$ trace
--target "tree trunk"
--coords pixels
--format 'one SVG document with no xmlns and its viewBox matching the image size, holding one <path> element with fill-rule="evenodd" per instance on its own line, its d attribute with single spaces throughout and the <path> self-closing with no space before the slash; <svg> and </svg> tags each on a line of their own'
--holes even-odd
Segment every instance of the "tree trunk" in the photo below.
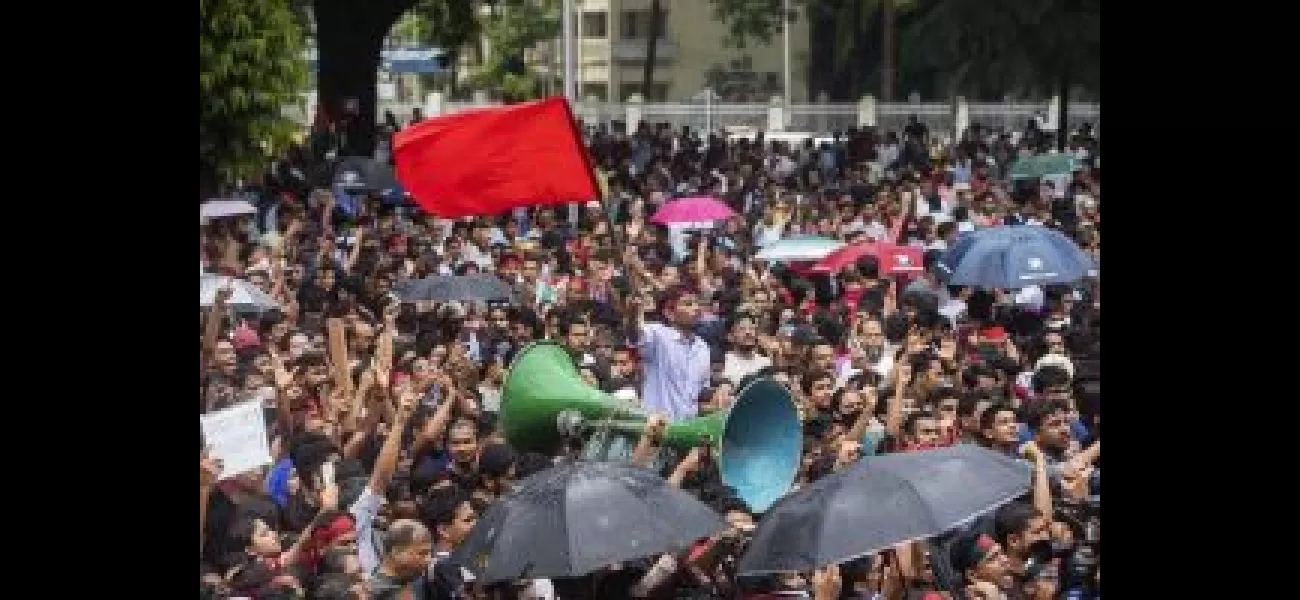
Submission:
<svg viewBox="0 0 1300 600">
<path fill-rule="evenodd" d="M 881 101 L 890 103 L 893 99 L 895 62 L 894 41 L 894 0 L 882 0 L 882 31 L 881 76 Z"/>
<path fill-rule="evenodd" d="M 346 143 L 340 152 L 344 155 L 373 156 L 377 112 L 376 73 L 383 40 L 399 16 L 416 4 L 416 0 L 315 0 L 314 5 L 319 55 L 317 79 L 321 106 L 333 120 L 343 115 L 345 102 L 349 99 L 357 99 L 359 106 L 354 125 L 346 132 Z"/>
<path fill-rule="evenodd" d="M 660 100 L 653 96 L 654 69 L 656 60 L 658 38 L 660 34 L 659 23 L 662 16 L 661 0 L 652 0 L 650 15 L 649 37 L 646 42 L 646 51 L 642 82 L 642 94 L 645 101 Z"/>
<path fill-rule="evenodd" d="M 1072 83 L 1070 66 L 1066 64 L 1059 74 L 1058 87 L 1058 92 L 1060 100 L 1058 104 L 1057 125 L 1057 134 L 1056 139 L 1058 151 L 1064 152 L 1067 146 L 1069 129 L 1068 123 L 1069 103 L 1069 94 Z"/>
<path fill-rule="evenodd" d="M 218 172 L 210 165 L 206 165 L 201 160 L 200 167 L 200 179 L 199 190 L 200 202 L 217 197 L 220 193 L 220 188 L 221 178 Z"/>
</svg>

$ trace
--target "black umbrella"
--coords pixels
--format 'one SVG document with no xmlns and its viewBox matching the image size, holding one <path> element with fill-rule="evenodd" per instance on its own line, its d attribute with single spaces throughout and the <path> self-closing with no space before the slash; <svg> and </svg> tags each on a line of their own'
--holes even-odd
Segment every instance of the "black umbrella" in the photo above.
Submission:
<svg viewBox="0 0 1300 600">
<path fill-rule="evenodd" d="M 617 563 L 682 549 L 724 527 L 724 521 L 712 509 L 648 470 L 624 463 L 571 461 L 521 480 L 517 488 L 487 509 L 466 539 L 448 559 L 472 571 L 479 582 L 488 583 L 529 578 L 578 577 Z"/>
<path fill-rule="evenodd" d="M 997 507 L 1024 493 L 1030 485 L 1031 467 L 1025 462 L 973 445 L 963 444 L 941 449 L 867 457 L 780 500 L 762 517 L 748 550 L 738 563 L 737 570 L 742 574 L 809 570 L 859 557 L 904 542 L 918 540 L 941 534 Z"/>
<path fill-rule="evenodd" d="M 475 274 L 459 276 L 436 276 L 418 280 L 410 280 L 394 286 L 394 292 L 405 302 L 425 301 L 447 302 L 458 301 L 478 301 L 513 300 L 513 293 L 510 287 L 498 278 L 489 274 Z"/>
<path fill-rule="evenodd" d="M 373 191 L 380 192 L 396 188 L 398 183 L 392 169 L 386 164 L 367 157 L 345 157 L 340 159 L 334 170 L 333 185 L 347 192 L 356 192 Z"/>
</svg>

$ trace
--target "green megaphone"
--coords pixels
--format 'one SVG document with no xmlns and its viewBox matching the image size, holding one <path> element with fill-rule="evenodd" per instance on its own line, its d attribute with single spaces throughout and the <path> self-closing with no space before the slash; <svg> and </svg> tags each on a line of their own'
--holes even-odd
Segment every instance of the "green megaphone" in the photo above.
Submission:
<svg viewBox="0 0 1300 600">
<path fill-rule="evenodd" d="M 790 391 L 780 383 L 767 378 L 754 380 L 739 392 L 730 410 L 671 423 L 664 430 L 662 444 L 682 451 L 709 439 L 723 480 L 753 511 L 762 512 L 789 490 L 797 474 L 802 446 L 802 427 Z M 638 437 L 649 416 L 645 411 L 585 383 L 567 350 L 554 340 L 541 340 L 523 348 L 510 364 L 503 387 L 499 421 L 508 442 L 519 451 L 555 454 L 564 442 L 565 418 L 577 412 L 585 424 Z"/>
</svg>

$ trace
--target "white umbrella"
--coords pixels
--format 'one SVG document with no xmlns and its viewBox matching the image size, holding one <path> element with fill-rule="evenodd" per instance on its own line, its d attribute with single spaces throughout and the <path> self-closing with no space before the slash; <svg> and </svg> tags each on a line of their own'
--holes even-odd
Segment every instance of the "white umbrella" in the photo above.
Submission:
<svg viewBox="0 0 1300 600">
<path fill-rule="evenodd" d="M 843 242 L 821 236 L 799 236 L 779 240 L 766 246 L 755 255 L 755 260 L 776 261 L 813 261 L 822 259 L 831 253 L 845 246 Z"/>
<path fill-rule="evenodd" d="M 200 208 L 200 215 L 202 220 L 234 216 L 246 214 L 254 214 L 258 211 L 252 204 L 244 200 L 236 199 L 215 199 L 203 203 Z"/>
<path fill-rule="evenodd" d="M 233 290 L 231 298 L 227 300 L 226 305 L 239 311 L 261 311 L 280 308 L 278 303 L 269 295 L 248 281 L 217 275 L 201 274 L 200 281 L 200 307 L 212 306 L 215 302 L 217 290 L 229 284 Z"/>
</svg>

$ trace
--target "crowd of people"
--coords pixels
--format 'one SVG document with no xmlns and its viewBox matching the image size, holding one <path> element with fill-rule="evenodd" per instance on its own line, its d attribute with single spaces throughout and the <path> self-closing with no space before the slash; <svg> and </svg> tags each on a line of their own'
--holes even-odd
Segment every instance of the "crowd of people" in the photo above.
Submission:
<svg viewBox="0 0 1300 600">
<path fill-rule="evenodd" d="M 1065 178 L 1011 182 L 1009 164 L 1024 153 L 1056 151 L 1052 134 L 1034 129 L 1013 134 L 975 126 L 951 143 L 937 142 L 916 122 L 901 133 L 852 128 L 825 144 L 748 141 L 643 124 L 631 134 L 588 126 L 586 141 L 605 194 L 584 204 L 531 207 L 492 217 L 443 220 L 409 203 L 371 196 L 343 211 L 328 186 L 328 135 L 317 147 L 294 149 L 249 192 L 258 214 L 211 220 L 201 226 L 201 271 L 247 281 L 275 299 L 279 310 L 247 312 L 231 305 L 229 288 L 201 311 L 201 415 L 253 400 L 263 405 L 273 465 L 229 476 L 201 440 L 201 597 L 270 599 L 595 598 L 1014 598 L 1099 597 L 1100 280 L 1008 290 L 947 286 L 934 266 L 962 233 L 1019 223 L 1059 229 L 1100 260 L 1100 175 L 1097 138 L 1087 126 L 1071 132 L 1066 146 L 1079 168 Z M 759 375 L 787 384 L 798 406 L 805 444 L 795 490 L 870 456 L 970 442 L 1034 464 L 1031 491 L 948 536 L 908 543 L 817 571 L 748 578 L 728 568 L 761 517 L 720 484 L 716 464 L 696 449 L 662 465 L 661 475 L 704 500 L 726 519 L 727 529 L 693 547 L 585 575 L 480 586 L 469 568 L 445 560 L 473 529 L 477 517 L 522 478 L 570 458 L 513 449 L 497 420 L 506 372 L 520 349 L 541 338 L 563 342 L 587 382 L 652 414 L 641 436 L 653 447 L 667 422 L 728 409 L 745 382 Z M 924 270 L 915 276 L 888 275 L 872 256 L 829 276 L 754 258 L 756 251 L 779 240 L 809 233 L 845 241 L 872 239 L 923 248 Z M 402 302 L 395 292 L 412 279 L 489 272 L 514 288 L 512 302 Z M 701 195 L 723 200 L 739 215 L 710 229 L 668 228 L 648 221 L 658 206 L 676 197 Z"/>
</svg>

